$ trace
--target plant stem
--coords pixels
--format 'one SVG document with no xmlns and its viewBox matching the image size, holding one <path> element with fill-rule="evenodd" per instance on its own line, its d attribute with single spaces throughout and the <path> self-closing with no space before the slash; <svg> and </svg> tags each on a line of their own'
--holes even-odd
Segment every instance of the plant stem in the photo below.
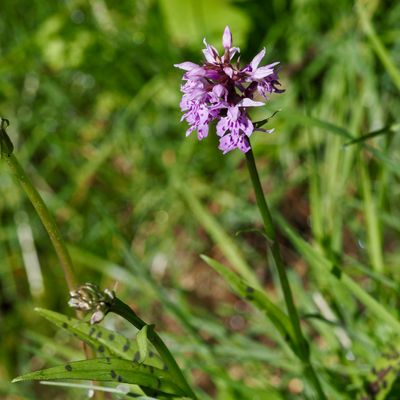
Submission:
<svg viewBox="0 0 400 400">
<path fill-rule="evenodd" d="M 54 219 L 50 213 L 46 205 L 38 192 L 14 155 L 10 154 L 3 157 L 12 173 L 13 173 L 18 180 L 40 218 L 48 234 L 59 259 L 65 278 L 67 285 L 70 291 L 76 287 L 73 271 L 73 267 L 71 259 Z"/>
<path fill-rule="evenodd" d="M 161 357 L 168 368 L 169 371 L 189 397 L 193 399 L 198 399 L 188 383 L 183 373 L 174 358 L 161 338 L 153 329 L 148 329 L 147 336 L 149 340 L 158 352 Z M 142 329 L 147 324 L 126 304 L 117 298 L 116 297 L 110 306 L 109 311 L 119 315 L 128 321 L 138 329 Z"/>
<path fill-rule="evenodd" d="M 290 320 L 297 340 L 298 350 L 298 356 L 303 364 L 304 372 L 308 379 L 313 385 L 320 399 L 327 399 L 322 389 L 320 382 L 310 361 L 309 347 L 307 342 L 302 333 L 299 316 L 295 306 L 292 293 L 281 254 L 279 244 L 277 240 L 275 226 L 262 189 L 252 149 L 246 153 L 246 159 L 249 172 L 255 192 L 257 204 L 263 220 L 265 232 L 270 242 L 273 258 L 275 262 L 278 273 L 283 294 Z"/>
</svg>

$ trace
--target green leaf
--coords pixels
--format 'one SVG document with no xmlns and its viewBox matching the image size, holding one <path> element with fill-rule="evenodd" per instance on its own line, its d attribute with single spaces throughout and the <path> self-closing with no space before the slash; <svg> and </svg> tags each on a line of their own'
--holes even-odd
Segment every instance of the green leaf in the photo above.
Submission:
<svg viewBox="0 0 400 400">
<path fill-rule="evenodd" d="M 359 143 L 364 142 L 369 139 L 385 134 L 391 132 L 397 132 L 400 128 L 400 124 L 396 124 L 394 125 L 388 125 L 378 130 L 373 131 L 354 139 L 344 144 L 344 147 Z"/>
<path fill-rule="evenodd" d="M 49 380 L 66 379 L 89 380 L 103 381 L 125 383 L 138 385 L 164 393 L 184 396 L 185 393 L 171 380 L 167 372 L 161 369 L 131 361 L 107 357 L 102 358 L 72 362 L 64 365 L 33 372 L 15 378 L 12 382 L 16 382 L 34 380 Z"/>
<path fill-rule="evenodd" d="M 96 351 L 105 355 L 113 355 L 127 360 L 131 360 L 143 362 L 147 365 L 162 369 L 164 365 L 159 356 L 152 351 L 147 351 L 146 357 L 142 358 L 137 341 L 131 340 L 120 334 L 97 325 L 91 325 L 87 322 L 72 318 L 56 312 L 39 308 L 35 308 L 39 314 L 53 323 L 57 326 L 70 332 L 89 345 Z"/>
<path fill-rule="evenodd" d="M 144 362 L 147 357 L 148 353 L 148 346 L 147 335 L 148 325 L 145 325 L 138 333 L 136 337 L 136 340 L 138 345 L 140 356 L 139 362 L 141 363 Z"/>
<path fill-rule="evenodd" d="M 293 349 L 295 348 L 296 339 L 289 319 L 286 314 L 277 307 L 268 297 L 266 293 L 249 285 L 235 273 L 222 264 L 215 260 L 204 255 L 201 255 L 201 258 L 218 273 L 224 278 L 227 283 L 231 286 L 235 293 L 252 303 L 256 308 L 265 313 L 284 338 L 289 338 Z"/>
<path fill-rule="evenodd" d="M 289 114 L 292 122 L 296 122 L 302 124 L 307 127 L 308 126 L 319 128 L 325 131 L 336 135 L 348 140 L 348 141 L 352 141 L 356 139 L 356 137 L 346 129 L 320 119 L 302 114 L 294 110 L 290 110 Z M 372 154 L 379 160 L 388 168 L 397 175 L 399 175 L 400 168 L 399 167 L 399 160 L 389 158 L 386 153 L 362 141 L 360 144 L 365 149 Z"/>
</svg>

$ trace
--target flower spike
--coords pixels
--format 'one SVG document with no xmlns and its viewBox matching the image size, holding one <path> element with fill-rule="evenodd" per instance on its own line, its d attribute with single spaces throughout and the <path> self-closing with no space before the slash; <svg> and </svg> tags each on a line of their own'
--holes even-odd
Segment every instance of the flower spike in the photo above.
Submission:
<svg viewBox="0 0 400 400">
<path fill-rule="evenodd" d="M 185 71 L 183 78 L 185 82 L 181 88 L 183 94 L 180 106 L 183 113 L 182 120 L 186 120 L 189 126 L 186 132 L 187 137 L 195 130 L 200 141 L 209 135 L 209 126 L 212 121 L 217 122 L 216 132 L 219 137 L 219 148 L 224 154 L 237 148 L 245 153 L 251 149 L 249 139 L 255 129 L 248 114 L 248 107 L 258 107 L 266 104 L 258 100 L 264 98 L 265 102 L 271 93 L 280 93 L 284 92 L 276 87 L 280 85 L 276 69 L 278 62 L 262 66 L 260 64 L 266 53 L 265 48 L 258 53 L 248 65 L 240 68 L 239 60 L 233 63 L 233 59 L 240 49 L 233 46 L 232 33 L 227 25 L 222 35 L 223 56 L 219 55 L 218 50 L 204 39 L 205 48 L 203 52 L 205 60 L 201 66 L 187 61 L 174 66 Z"/>
</svg>

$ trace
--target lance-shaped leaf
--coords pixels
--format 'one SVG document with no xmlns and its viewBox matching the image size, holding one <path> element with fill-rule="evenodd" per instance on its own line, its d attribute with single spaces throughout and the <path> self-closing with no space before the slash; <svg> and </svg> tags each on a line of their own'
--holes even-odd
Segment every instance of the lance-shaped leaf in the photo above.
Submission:
<svg viewBox="0 0 400 400">
<path fill-rule="evenodd" d="M 91 325 L 87 322 L 72 318 L 56 312 L 39 308 L 35 308 L 38 313 L 59 327 L 65 329 L 92 347 L 98 353 L 102 355 L 113 355 L 128 360 L 138 361 L 157 368 L 164 369 L 164 364 L 158 355 L 148 349 L 146 356 L 142 359 L 137 341 L 131 340 L 120 334 L 97 325 Z"/>
<path fill-rule="evenodd" d="M 265 313 L 284 338 L 288 339 L 294 351 L 296 348 L 296 339 L 289 319 L 286 314 L 277 307 L 268 297 L 264 292 L 253 287 L 248 284 L 235 273 L 222 264 L 202 254 L 202 259 L 218 273 L 219 273 L 238 295 L 249 301 L 258 309 Z"/>
<path fill-rule="evenodd" d="M 184 396 L 185 392 L 171 380 L 168 373 L 161 369 L 131 361 L 107 357 L 102 358 L 72 362 L 64 365 L 33 372 L 15 378 L 12 382 L 16 382 L 34 380 L 57 380 L 59 379 L 90 380 L 114 382 L 134 384 L 154 390 L 160 393 L 173 394 L 179 396 Z"/>
</svg>

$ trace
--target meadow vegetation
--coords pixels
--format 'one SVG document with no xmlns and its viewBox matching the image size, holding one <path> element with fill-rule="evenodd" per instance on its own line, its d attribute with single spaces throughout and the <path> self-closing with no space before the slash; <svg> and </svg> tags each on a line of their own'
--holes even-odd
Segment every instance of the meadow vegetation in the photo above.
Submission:
<svg viewBox="0 0 400 400">
<path fill-rule="evenodd" d="M 200 143 L 194 134 L 185 139 L 186 122 L 180 123 L 180 72 L 172 65 L 188 60 L 200 63 L 203 37 L 220 48 L 221 33 L 228 24 L 241 51 L 241 60 L 248 62 L 265 46 L 268 62 L 280 60 L 279 75 L 285 94 L 272 95 L 266 106 L 251 111 L 254 122 L 272 116 L 266 127 L 275 129 L 273 134 L 254 133 L 251 140 L 261 182 L 277 227 L 277 235 L 304 334 L 310 346 L 314 366 L 328 399 L 400 399 L 399 285 L 400 241 L 400 121 L 400 3 L 375 1 L 227 0 L 95 0 L 45 1 L 3 0 L 0 9 L 0 116 L 11 121 L 7 131 L 14 145 L 14 153 L 53 214 L 66 242 L 78 283 L 93 282 L 103 289 L 110 288 L 146 322 L 154 325 L 183 370 L 199 399 L 233 400 L 319 398 L 302 374 L 303 366 L 274 322 L 274 304 L 286 313 L 285 303 L 256 202 L 244 155 L 238 150 L 222 155 L 214 131 Z M 80 341 L 65 329 L 70 321 L 48 311 L 75 316 L 67 304 L 69 295 L 59 261 L 40 219 L 4 160 L 0 160 L 0 397 L 7 400 L 87 398 L 87 388 L 47 386 L 34 382 L 10 383 L 15 376 L 84 359 Z M 110 315 L 96 329 L 108 329 L 133 340 L 138 331 L 117 316 Z M 150 357 L 139 336 L 130 356 Z M 86 325 L 78 325 L 74 333 L 81 339 L 92 340 Z M 104 398 L 127 398 L 122 393 L 104 393 Z M 255 288 L 257 296 L 250 296 L 243 281 Z M 166 381 L 164 390 L 173 392 L 175 386 Z M 150 366 L 163 368 L 156 356 Z"/>
</svg>

